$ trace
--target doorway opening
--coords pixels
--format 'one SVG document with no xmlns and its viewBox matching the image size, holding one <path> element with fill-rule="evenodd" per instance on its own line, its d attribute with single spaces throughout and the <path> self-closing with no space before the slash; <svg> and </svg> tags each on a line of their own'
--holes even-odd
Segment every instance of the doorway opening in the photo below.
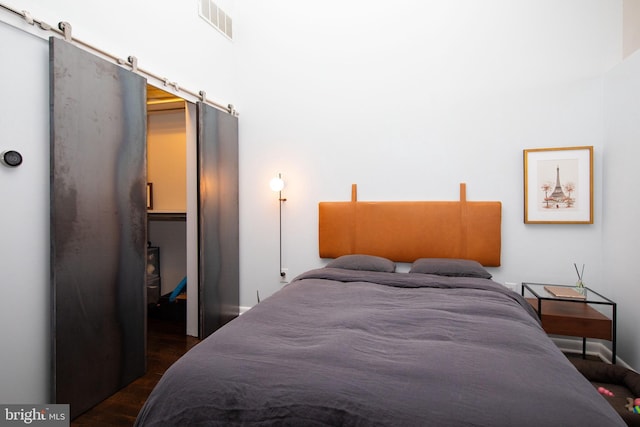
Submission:
<svg viewBox="0 0 640 427">
<path fill-rule="evenodd" d="M 166 330 L 172 330 L 183 335 L 187 334 L 187 282 L 188 270 L 187 263 L 188 241 L 187 216 L 188 206 L 187 199 L 188 189 L 187 158 L 188 154 L 187 109 L 187 101 L 161 89 L 147 84 L 147 204 L 148 216 L 147 281 L 146 285 L 149 327 L 160 327 Z"/>
</svg>

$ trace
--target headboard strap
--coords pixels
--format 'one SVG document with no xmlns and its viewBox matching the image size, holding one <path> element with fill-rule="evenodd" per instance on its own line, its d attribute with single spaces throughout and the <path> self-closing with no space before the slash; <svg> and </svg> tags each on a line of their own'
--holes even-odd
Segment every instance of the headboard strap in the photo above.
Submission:
<svg viewBox="0 0 640 427">
<path fill-rule="evenodd" d="M 468 259 L 468 246 L 467 242 L 468 230 L 468 205 L 466 195 L 466 183 L 460 183 L 460 225 L 461 229 L 460 238 L 460 245 L 462 258 Z"/>
</svg>

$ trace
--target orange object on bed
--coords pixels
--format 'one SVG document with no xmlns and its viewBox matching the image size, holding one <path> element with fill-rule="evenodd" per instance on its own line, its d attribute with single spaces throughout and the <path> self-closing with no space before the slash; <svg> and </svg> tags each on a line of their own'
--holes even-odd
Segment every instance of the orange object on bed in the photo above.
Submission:
<svg viewBox="0 0 640 427">
<path fill-rule="evenodd" d="M 501 250 L 501 202 L 495 201 L 470 202 L 466 200 L 466 187 L 463 182 L 460 186 L 460 201 L 409 201 L 367 202 L 357 201 L 355 183 L 352 188 L 352 200 L 347 202 L 319 202 L 319 255 L 323 258 L 333 258 L 350 254 L 366 254 L 380 256 L 399 262 L 412 262 L 419 258 L 458 258 L 475 260 L 486 266 L 499 266 Z"/>
</svg>

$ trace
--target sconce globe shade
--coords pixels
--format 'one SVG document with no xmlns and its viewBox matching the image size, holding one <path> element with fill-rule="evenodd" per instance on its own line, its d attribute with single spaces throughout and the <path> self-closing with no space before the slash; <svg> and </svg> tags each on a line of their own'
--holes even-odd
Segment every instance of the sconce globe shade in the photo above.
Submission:
<svg viewBox="0 0 640 427">
<path fill-rule="evenodd" d="M 277 192 L 282 191 L 282 188 L 283 190 L 285 184 L 281 177 L 274 177 L 270 182 L 270 187 L 272 191 Z"/>
</svg>

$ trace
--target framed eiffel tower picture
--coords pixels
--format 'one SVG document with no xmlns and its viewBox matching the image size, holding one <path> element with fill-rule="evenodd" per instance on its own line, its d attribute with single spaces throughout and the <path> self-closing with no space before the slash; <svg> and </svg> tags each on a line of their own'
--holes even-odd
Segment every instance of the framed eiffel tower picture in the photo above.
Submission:
<svg viewBox="0 0 640 427">
<path fill-rule="evenodd" d="M 524 222 L 531 224 L 593 224 L 593 146 L 580 146 L 576 147 L 530 149 L 524 149 Z"/>
</svg>

